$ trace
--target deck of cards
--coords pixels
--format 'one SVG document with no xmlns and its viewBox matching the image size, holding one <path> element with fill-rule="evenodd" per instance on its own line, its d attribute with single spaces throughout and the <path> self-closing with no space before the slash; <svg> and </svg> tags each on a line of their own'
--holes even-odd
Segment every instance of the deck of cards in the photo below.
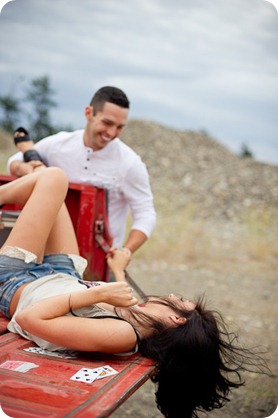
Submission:
<svg viewBox="0 0 278 418">
<path fill-rule="evenodd" d="M 30 347 L 23 350 L 25 351 L 40 355 L 46 355 L 54 357 L 69 359 L 73 359 L 78 357 L 77 352 L 72 350 L 55 351 L 51 351 L 37 347 Z"/>
<path fill-rule="evenodd" d="M 75 381 L 87 383 L 91 383 L 95 381 L 97 379 L 102 379 L 102 378 L 117 374 L 118 372 L 114 369 L 108 365 L 97 368 L 92 368 L 94 369 L 86 368 L 82 368 L 70 378 L 70 379 Z"/>
<path fill-rule="evenodd" d="M 6 369 L 23 373 L 25 373 L 34 368 L 38 367 L 39 366 L 33 363 L 21 361 L 7 360 L 9 361 L 6 361 L 0 365 L 0 368 Z"/>
</svg>

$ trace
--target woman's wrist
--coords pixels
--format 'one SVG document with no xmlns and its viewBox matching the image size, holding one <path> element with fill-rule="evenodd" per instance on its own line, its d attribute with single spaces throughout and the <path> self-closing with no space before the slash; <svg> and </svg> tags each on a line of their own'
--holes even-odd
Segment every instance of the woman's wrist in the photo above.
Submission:
<svg viewBox="0 0 278 418">
<path fill-rule="evenodd" d="M 130 250 L 131 249 L 125 246 L 122 248 L 122 249 L 127 251 L 129 255 L 130 259 L 132 256 L 132 251 Z"/>
<path fill-rule="evenodd" d="M 115 270 L 117 271 L 113 271 L 114 276 L 116 281 L 121 281 L 125 280 L 125 274 L 124 270 L 117 270 L 119 271 Z"/>
<path fill-rule="evenodd" d="M 97 286 L 79 291 L 73 292 L 70 295 L 70 309 L 73 310 L 79 309 L 88 306 L 98 303 L 103 301 L 102 292 L 102 286 Z"/>
</svg>

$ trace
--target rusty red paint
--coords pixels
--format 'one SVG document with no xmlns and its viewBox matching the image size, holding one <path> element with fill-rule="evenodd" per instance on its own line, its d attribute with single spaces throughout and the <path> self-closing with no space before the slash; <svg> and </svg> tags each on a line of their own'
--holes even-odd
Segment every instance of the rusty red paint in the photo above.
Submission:
<svg viewBox="0 0 278 418">
<path fill-rule="evenodd" d="M 155 371 L 154 363 L 138 354 L 128 357 L 106 355 L 94 353 L 88 354 L 81 354 L 75 359 L 63 359 L 40 355 L 24 351 L 24 349 L 35 345 L 15 334 L 7 332 L 7 319 L 0 315 L 0 365 L 8 360 L 23 361 L 34 363 L 39 366 L 24 373 L 0 368 L 0 403 L 3 410 L 7 415 L 16 418 L 106 418 L 139 388 Z M 88 259 L 87 279 L 108 280 L 108 271 L 105 259 L 105 253 L 97 243 L 95 239 L 95 221 L 99 219 L 103 221 L 105 226 L 103 233 L 105 241 L 111 246 L 112 240 L 107 221 L 106 198 L 104 190 L 84 185 L 70 184 L 69 190 L 66 201 L 76 233 L 81 255 Z M 108 364 L 120 373 L 98 380 L 90 384 L 70 380 L 70 377 L 83 367 L 94 368 Z M 11 176 L 0 175 L 0 185 L 12 180 Z M 20 210 L 20 206 L 6 205 L 5 210 Z"/>
<path fill-rule="evenodd" d="M 0 400 L 3 411 L 8 415 L 15 418 L 30 417 L 49 417 L 102 418 L 107 417 L 140 387 L 154 373 L 155 367 L 152 361 L 137 354 L 130 357 L 123 357 L 93 353 L 89 354 L 80 353 L 76 359 L 63 359 L 39 355 L 34 353 L 27 352 L 23 349 L 35 345 L 14 334 L 7 333 L 0 336 L 0 364 L 8 360 L 14 360 L 34 363 L 39 366 L 25 373 L 21 373 L 0 368 L 0 385 L 1 389 Z M 89 384 L 70 380 L 70 377 L 83 367 L 94 368 L 108 364 L 120 373 L 101 379 Z"/>
</svg>

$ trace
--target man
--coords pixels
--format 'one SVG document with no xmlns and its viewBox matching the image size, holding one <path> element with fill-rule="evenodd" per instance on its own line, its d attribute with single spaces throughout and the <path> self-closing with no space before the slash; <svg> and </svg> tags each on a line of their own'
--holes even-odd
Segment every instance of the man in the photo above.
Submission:
<svg viewBox="0 0 278 418">
<path fill-rule="evenodd" d="M 120 140 L 119 136 L 127 122 L 129 107 L 129 101 L 124 92 L 115 87 L 103 87 L 96 92 L 89 106 L 85 107 L 85 115 L 87 122 L 84 130 L 78 130 L 74 132 L 63 132 L 47 137 L 35 144 L 35 148 L 46 166 L 56 166 L 62 168 L 66 173 L 70 182 L 89 184 L 108 190 L 108 213 L 109 223 L 114 240 L 113 246 L 122 247 L 124 240 L 127 214 L 130 209 L 132 216 L 132 225 L 124 246 L 134 253 L 149 237 L 155 225 L 156 217 L 147 169 L 139 156 L 129 147 Z M 19 152 L 8 159 L 8 168 L 11 175 L 21 176 L 33 172 L 42 162 L 36 161 L 23 162 L 23 153 Z M 25 147 L 24 142 L 20 142 L 21 146 Z"/>
</svg>

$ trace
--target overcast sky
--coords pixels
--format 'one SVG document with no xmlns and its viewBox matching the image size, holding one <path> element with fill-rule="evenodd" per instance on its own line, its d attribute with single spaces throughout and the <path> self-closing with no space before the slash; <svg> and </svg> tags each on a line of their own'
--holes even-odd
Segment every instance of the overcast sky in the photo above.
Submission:
<svg viewBox="0 0 278 418">
<path fill-rule="evenodd" d="M 95 91 L 103 85 L 114 85 L 123 89 L 131 101 L 130 118 L 151 120 L 180 130 L 203 130 L 236 153 L 240 152 L 242 144 L 246 144 L 256 159 L 278 165 L 278 15 L 274 6 L 266 0 L 72 0 L 14 0 L 5 5 L 0 15 L 0 95 L 11 93 L 20 96 L 22 91 L 21 75 L 25 81 L 45 75 L 49 75 L 58 107 L 52 111 L 53 122 L 80 128 L 85 125 L 83 111 Z M 148 138 L 141 138 L 149 147 Z"/>
</svg>

